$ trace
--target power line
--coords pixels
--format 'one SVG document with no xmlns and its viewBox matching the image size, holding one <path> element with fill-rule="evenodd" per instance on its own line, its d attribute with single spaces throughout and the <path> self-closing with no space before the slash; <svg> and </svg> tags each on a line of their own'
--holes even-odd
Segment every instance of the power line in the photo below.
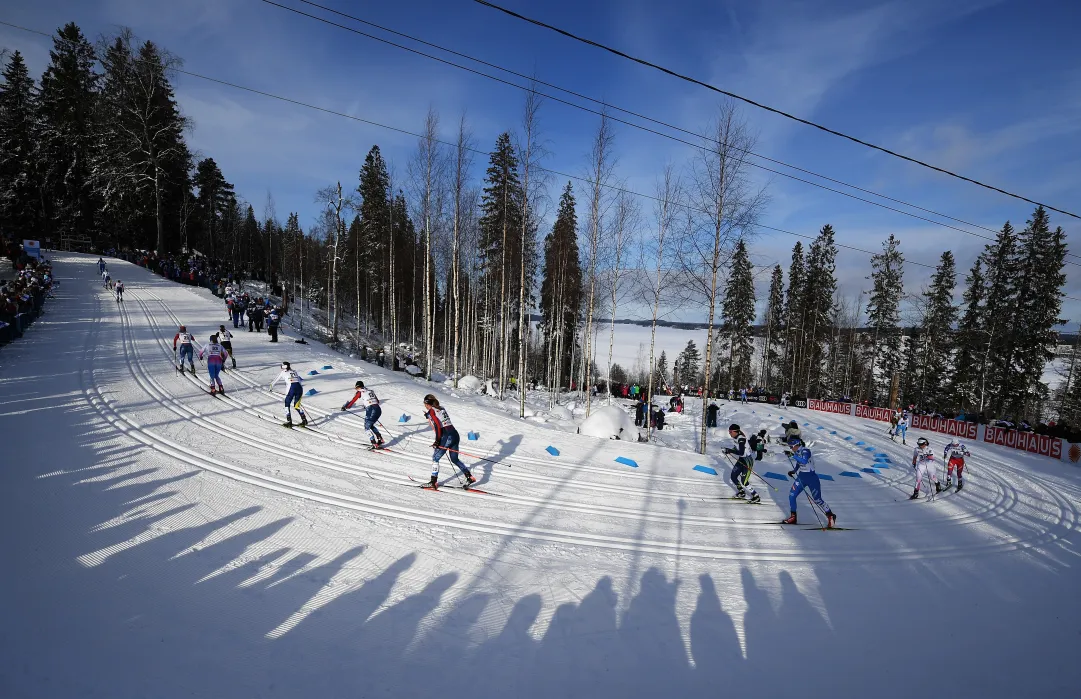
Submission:
<svg viewBox="0 0 1081 699">
<path fill-rule="evenodd" d="M 550 30 L 577 41 L 600 49 L 647 67 L 652 68 L 679 79 L 705 88 L 718 93 L 853 142 L 941 173 L 1014 198 L 1025 201 L 1074 218 L 1081 219 L 1079 215 L 982 182 L 869 142 L 758 102 L 648 61 L 628 54 L 619 50 L 546 23 L 523 15 L 485 0 L 473 0 L 478 3 L 534 25 Z"/>
<path fill-rule="evenodd" d="M 422 134 L 309 103 L 190 71 L 173 67 L 171 71 L 206 81 L 302 107 L 418 138 L 425 138 Z M 614 185 L 601 184 L 602 187 L 618 192 L 622 192 L 653 201 L 662 201 L 657 197 Z M 592 185 L 593 181 L 587 178 L 540 166 L 536 166 L 538 170 Z M 792 232 L 781 228 L 755 223 L 756 228 L 773 231 L 800 238 L 813 240 L 814 236 Z M 32 29 L 1 20 L 0 25 L 6 26 L 52 39 L 57 38 L 54 34 Z M 878 253 L 853 246 L 835 242 L 837 247 L 873 256 Z M 935 265 L 905 259 L 907 264 L 934 269 Z M 679 202 L 681 208 L 691 212 L 710 213 Z M 435 139 L 435 143 L 457 149 L 458 144 Z M 477 148 L 466 148 L 470 152 L 481 155 L 490 154 Z M 1065 299 L 1081 301 L 1081 298 L 1063 295 Z"/>
<path fill-rule="evenodd" d="M 523 74 L 471 56 L 308 0 L 297 0 L 303 3 L 404 38 L 574 96 L 629 115 L 724 146 L 728 146 L 754 157 L 823 179 L 877 197 L 990 232 L 997 235 L 999 231 L 882 194 L 742 148 L 734 146 L 683 128 Z M 564 105 L 597 115 L 603 115 L 610 120 L 698 149 L 703 149 L 702 145 L 572 102 L 513 82 L 386 39 L 271 0 L 260 0 L 265 3 L 352 33 L 521 90 L 530 91 Z M 770 173 L 812 186 L 890 211 L 992 242 L 996 239 L 843 191 L 750 161 L 751 166 Z M 1081 258 L 1081 256 L 1067 252 L 1067 256 Z M 1067 261 L 1077 267 L 1081 264 Z"/>
</svg>

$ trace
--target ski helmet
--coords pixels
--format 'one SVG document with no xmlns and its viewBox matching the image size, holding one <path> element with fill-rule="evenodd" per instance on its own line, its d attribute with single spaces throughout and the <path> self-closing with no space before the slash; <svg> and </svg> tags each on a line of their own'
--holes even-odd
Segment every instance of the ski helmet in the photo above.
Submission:
<svg viewBox="0 0 1081 699">
<path fill-rule="evenodd" d="M 284 370 L 288 370 L 292 367 L 290 367 L 290 363 L 284 360 L 281 364 L 281 368 Z"/>
<path fill-rule="evenodd" d="M 180 325 L 179 328 L 179 332 L 186 332 L 186 326 L 182 325 Z"/>
<path fill-rule="evenodd" d="M 737 423 L 733 423 L 729 425 L 728 431 L 731 432 L 735 431 L 736 432 L 740 431 L 740 427 Z"/>
<path fill-rule="evenodd" d="M 364 388 L 365 386 L 363 381 L 359 380 L 355 382 L 355 388 L 358 389 Z"/>
<path fill-rule="evenodd" d="M 917 445 L 922 447 L 924 446 L 928 446 L 929 442 L 926 438 L 920 437 L 917 441 Z"/>
</svg>

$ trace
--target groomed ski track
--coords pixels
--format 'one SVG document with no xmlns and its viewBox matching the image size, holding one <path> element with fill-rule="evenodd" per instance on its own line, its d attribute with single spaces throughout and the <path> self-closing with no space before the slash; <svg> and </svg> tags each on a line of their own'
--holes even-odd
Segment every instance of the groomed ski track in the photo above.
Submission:
<svg viewBox="0 0 1081 699">
<path fill-rule="evenodd" d="M 905 502 L 914 481 L 908 464 L 918 431 L 909 430 L 909 446 L 892 443 L 878 423 L 801 410 L 725 405 L 722 418 L 757 428 L 796 418 L 814 444 L 819 473 L 833 475 L 874 465 L 859 439 L 890 456 L 889 469 L 825 482 L 824 495 L 850 530 L 823 537 L 806 529 L 817 521 L 801 495 L 798 528 L 772 524 L 788 514 L 787 482 L 755 483 L 767 505 L 747 508 L 728 500 L 727 462 L 654 446 L 596 440 L 511 418 L 479 399 L 436 388 L 463 435 L 462 449 L 499 462 L 471 460 L 479 486 L 502 497 L 485 499 L 447 486 L 440 494 L 399 487 L 428 473 L 430 435 L 420 416 L 420 398 L 433 386 L 285 337 L 275 346 L 261 333 L 234 332 L 238 369 L 224 371 L 225 396 L 207 396 L 205 365 L 196 360 L 197 375 L 176 373 L 171 338 L 182 321 L 203 345 L 226 315 L 219 299 L 115 260 L 109 266 L 128 288 L 120 305 L 101 287 L 90 256 L 57 254 L 54 267 L 61 284 L 42 321 L 0 355 L 0 434 L 12 457 L 3 470 L 0 509 L 12 571 L 0 589 L 11 627 L 0 647 L 2 696 L 294 696 L 319 691 L 324 696 L 715 696 L 752 690 L 771 696 L 826 687 L 832 696 L 908 696 L 910 679 L 932 696 L 1055 696 L 1081 679 L 1068 651 L 1081 631 L 1081 605 L 1076 601 L 1081 479 L 1073 466 L 977 443 L 964 490 L 929 502 Z M 361 417 L 337 411 L 359 376 L 381 396 L 391 452 L 369 453 Z M 304 399 L 311 429 L 283 429 L 282 389 L 266 390 L 285 359 L 319 392 Z M 952 673 L 914 680 L 913 647 L 928 648 Z M 787 472 L 784 456 L 771 453 L 757 471 Z M 416 669 L 430 664 L 439 681 L 426 684 Z M 466 658 L 477 672 L 448 680 Z M 712 465 L 721 478 L 692 471 L 697 463 Z M 620 454 L 638 461 L 638 470 L 613 462 Z M 458 482 L 445 458 L 440 480 Z M 795 661 L 798 674 L 768 672 Z M 1005 670 L 1044 666 L 1040 673 Z M 942 436 L 928 435 L 941 453 Z"/>
</svg>

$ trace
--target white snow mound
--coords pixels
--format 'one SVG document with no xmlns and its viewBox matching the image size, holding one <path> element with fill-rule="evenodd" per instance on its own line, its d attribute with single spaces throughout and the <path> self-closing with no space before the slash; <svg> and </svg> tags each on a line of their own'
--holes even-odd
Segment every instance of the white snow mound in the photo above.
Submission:
<svg viewBox="0 0 1081 699">
<path fill-rule="evenodd" d="M 458 381 L 458 389 L 465 391 L 479 391 L 482 385 L 481 381 L 478 377 L 471 375 L 464 375 Z"/>
<path fill-rule="evenodd" d="M 443 383 L 447 380 L 447 376 L 439 372 L 433 372 L 429 377 L 431 381 L 439 383 Z"/>
<path fill-rule="evenodd" d="M 561 420 L 571 420 L 573 416 L 571 412 L 567 407 L 560 405 L 556 405 L 548 411 L 549 415 L 553 418 Z"/>
<path fill-rule="evenodd" d="M 615 406 L 605 406 L 597 409 L 580 425 L 578 432 L 583 435 L 591 436 L 606 439 L 619 439 L 629 441 L 636 441 L 638 437 L 638 431 L 633 422 L 632 418 L 623 410 Z"/>
<path fill-rule="evenodd" d="M 412 376 L 416 376 L 421 375 L 422 371 L 419 366 L 413 365 L 407 365 L 404 370 Z"/>
</svg>

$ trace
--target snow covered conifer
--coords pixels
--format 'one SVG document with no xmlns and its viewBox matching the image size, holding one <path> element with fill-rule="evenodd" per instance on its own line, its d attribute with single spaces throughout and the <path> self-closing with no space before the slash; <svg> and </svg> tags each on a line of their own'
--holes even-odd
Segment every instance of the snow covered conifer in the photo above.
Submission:
<svg viewBox="0 0 1081 699">
<path fill-rule="evenodd" d="M 34 86 L 21 53 L 15 50 L 2 73 L 4 81 L 0 88 L 0 217 L 6 229 L 17 239 L 36 238 L 36 227 L 40 217 L 37 154 L 35 142 L 37 137 L 36 101 L 33 93 Z"/>
<path fill-rule="evenodd" d="M 901 368 L 901 333 L 898 327 L 900 303 L 903 293 L 903 255 L 899 249 L 900 242 L 892 233 L 883 244 L 883 251 L 871 257 L 872 275 L 872 288 L 867 306 L 867 315 L 872 338 L 870 374 L 868 378 L 871 398 L 883 404 L 888 398 L 893 377 Z"/>
</svg>

